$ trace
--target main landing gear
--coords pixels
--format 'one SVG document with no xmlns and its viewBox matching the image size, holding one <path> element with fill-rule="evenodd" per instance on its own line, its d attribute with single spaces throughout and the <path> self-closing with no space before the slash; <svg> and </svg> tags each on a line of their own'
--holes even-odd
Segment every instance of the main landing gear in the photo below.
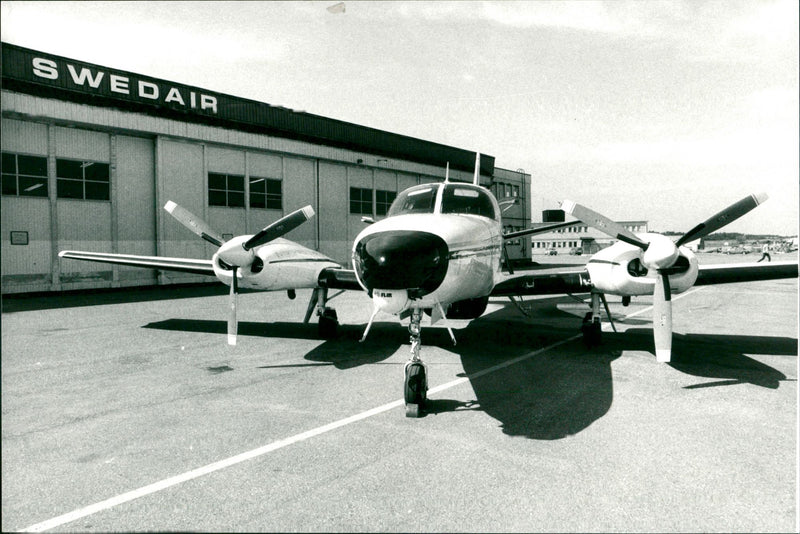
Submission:
<svg viewBox="0 0 800 534">
<path fill-rule="evenodd" d="M 617 332 L 604 294 L 600 293 L 591 293 L 591 311 L 584 316 L 581 328 L 584 343 L 589 349 L 600 345 L 602 337 L 600 306 L 601 301 L 604 306 L 606 312 L 613 330 Z M 628 298 L 628 305 L 631 299 Z"/>
<path fill-rule="evenodd" d="M 321 339 L 332 339 L 336 337 L 338 322 L 338 317 L 335 309 L 328 307 L 326 303 L 342 293 L 341 291 L 328 299 L 327 288 L 315 288 L 312 293 L 304 320 L 304 323 L 308 323 L 312 313 L 316 310 L 318 318 L 318 334 Z"/>
<path fill-rule="evenodd" d="M 409 326 L 411 349 L 411 358 L 406 364 L 404 370 L 405 377 L 404 388 L 404 393 L 406 412 L 406 417 L 422 417 L 427 394 L 427 369 L 419 356 L 421 344 L 421 323 L 423 311 L 417 308 L 411 310 L 411 320 Z"/>
</svg>

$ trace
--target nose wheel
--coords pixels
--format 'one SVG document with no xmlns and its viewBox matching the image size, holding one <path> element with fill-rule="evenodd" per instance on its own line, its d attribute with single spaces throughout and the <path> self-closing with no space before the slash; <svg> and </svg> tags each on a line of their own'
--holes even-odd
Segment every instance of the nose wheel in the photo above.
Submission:
<svg viewBox="0 0 800 534">
<path fill-rule="evenodd" d="M 411 349 L 411 358 L 406 364 L 404 370 L 405 379 L 404 384 L 404 397 L 407 417 L 417 418 L 423 416 L 427 393 L 427 372 L 426 367 L 419 356 L 421 345 L 421 329 L 422 309 L 413 309 L 409 326 Z"/>
</svg>

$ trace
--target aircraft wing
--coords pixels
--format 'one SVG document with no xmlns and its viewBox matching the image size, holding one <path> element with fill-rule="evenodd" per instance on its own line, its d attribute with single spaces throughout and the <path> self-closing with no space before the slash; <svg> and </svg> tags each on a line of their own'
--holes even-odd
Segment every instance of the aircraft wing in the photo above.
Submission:
<svg viewBox="0 0 800 534">
<path fill-rule="evenodd" d="M 183 272 L 188 273 L 215 276 L 211 260 L 132 255 L 122 254 L 75 251 L 61 251 L 58 257 L 78 260 L 125 265 L 131 266 Z"/>
<path fill-rule="evenodd" d="M 590 292 L 592 288 L 591 282 L 587 271 L 573 271 L 530 274 L 506 279 L 496 284 L 490 296 L 518 296 L 564 294 L 577 294 Z"/>
<path fill-rule="evenodd" d="M 579 220 L 575 221 L 556 223 L 536 228 L 531 228 L 514 232 L 503 234 L 503 239 L 513 239 L 526 236 L 549 232 L 554 230 L 568 227 L 584 223 Z"/>
<path fill-rule="evenodd" d="M 763 262 L 759 263 L 742 263 L 711 265 L 700 265 L 696 285 L 705 285 L 756 281 L 798 277 L 798 264 L 794 262 Z"/>
</svg>

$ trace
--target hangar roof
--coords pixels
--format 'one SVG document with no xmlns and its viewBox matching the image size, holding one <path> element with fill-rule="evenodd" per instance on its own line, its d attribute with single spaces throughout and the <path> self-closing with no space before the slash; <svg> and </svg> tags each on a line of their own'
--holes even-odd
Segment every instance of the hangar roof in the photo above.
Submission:
<svg viewBox="0 0 800 534">
<path fill-rule="evenodd" d="M 3 89 L 74 102 L 229 128 L 365 152 L 443 167 L 449 162 L 452 168 L 470 172 L 474 170 L 475 153 L 466 150 L 277 106 L 76 60 L 0 42 Z M 495 158 L 482 154 L 480 168 L 483 175 L 493 175 Z"/>
</svg>

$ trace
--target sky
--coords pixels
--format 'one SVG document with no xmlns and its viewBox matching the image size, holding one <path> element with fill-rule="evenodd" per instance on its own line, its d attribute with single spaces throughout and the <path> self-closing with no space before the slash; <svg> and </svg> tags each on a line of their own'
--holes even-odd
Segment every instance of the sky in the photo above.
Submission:
<svg viewBox="0 0 800 534">
<path fill-rule="evenodd" d="M 655 231 L 686 231 L 747 194 L 766 191 L 769 201 L 726 227 L 725 231 L 798 235 L 799 172 L 798 4 L 796 0 L 638 1 L 422 2 L 345 2 L 343 10 L 329 10 L 337 1 L 320 2 L 41 2 L 7 1 L 0 3 L 2 41 L 80 60 L 355 123 L 494 156 L 496 167 L 525 171 L 532 176 L 534 221 L 540 220 L 541 210 L 558 208 L 560 200 L 571 199 L 616 220 L 646 220 Z"/>
</svg>

